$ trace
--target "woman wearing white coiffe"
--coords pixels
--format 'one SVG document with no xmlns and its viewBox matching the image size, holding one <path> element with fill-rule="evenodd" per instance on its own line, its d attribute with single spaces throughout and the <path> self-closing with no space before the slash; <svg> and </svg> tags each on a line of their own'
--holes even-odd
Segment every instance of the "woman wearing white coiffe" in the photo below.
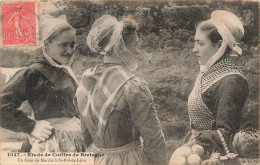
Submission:
<svg viewBox="0 0 260 165">
<path fill-rule="evenodd" d="M 70 67 L 73 57 L 76 37 L 75 34 L 75 29 L 69 25 L 64 15 L 57 18 L 55 18 L 49 15 L 43 15 L 40 20 L 40 26 L 41 30 L 43 54 L 38 57 L 28 66 L 18 71 L 6 84 L 2 89 L 1 102 L 1 126 L 16 132 L 24 132 L 30 134 L 30 141 L 25 142 L 20 151 L 43 152 L 53 151 L 57 152 L 61 151 L 66 152 L 83 151 L 83 145 L 82 141 L 79 120 L 75 117 L 78 116 L 73 100 L 77 87 L 77 83 L 73 72 Z M 30 118 L 25 114 L 17 109 L 24 100 L 27 100 L 31 107 L 34 115 Z"/>
<path fill-rule="evenodd" d="M 231 144 L 232 137 L 239 128 L 240 115 L 248 95 L 248 85 L 243 73 L 236 63 L 236 58 L 242 54 L 242 51 L 238 44 L 244 34 L 244 28 L 239 18 L 232 13 L 222 10 L 216 10 L 211 15 L 211 19 L 201 22 L 196 29 L 195 44 L 193 51 L 199 59 L 200 67 L 200 72 L 188 100 L 188 110 L 192 129 L 185 142 L 190 142 L 192 141 L 203 146 L 207 153 L 218 152 L 224 155 L 233 152 L 235 152 Z"/>
<path fill-rule="evenodd" d="M 64 68 L 70 74 L 73 79 L 77 82 L 75 75 L 70 66 L 71 66 L 74 59 L 75 39 L 76 41 L 75 34 L 75 29 L 70 25 L 68 23 L 65 15 L 61 15 L 61 16 L 57 18 L 53 18 L 53 17 L 49 15 L 45 15 L 41 17 L 40 22 L 42 36 L 41 41 L 43 42 L 41 42 L 43 49 L 43 54 L 47 61 L 52 65 L 58 68 Z M 65 42 L 62 44 L 68 44 L 65 46 L 71 46 L 71 50 L 72 48 L 73 50 L 72 56 L 68 56 L 67 58 L 62 58 L 62 56 L 59 57 L 59 54 L 54 54 L 50 56 L 48 54 L 46 51 L 48 51 L 48 45 L 46 41 L 48 41 L 49 37 L 51 37 L 55 38 L 55 36 L 51 36 L 55 33 L 60 30 L 59 34 L 60 32 L 61 34 L 61 30 L 67 31 L 69 30 L 73 31 L 74 35 L 70 42 L 65 43 Z M 63 46 L 64 48 L 64 45 L 54 45 L 57 46 Z M 67 45 L 69 44 L 74 44 L 72 45 Z"/>
<path fill-rule="evenodd" d="M 87 146 L 91 145 L 88 150 L 105 155 L 94 158 L 96 165 L 142 165 L 146 164 L 153 165 L 165 165 L 167 161 L 164 136 L 159 122 L 151 94 L 147 84 L 144 80 L 136 76 L 132 71 L 136 69 L 137 64 L 131 53 L 135 48 L 138 38 L 136 31 L 137 27 L 136 22 L 132 19 L 128 17 L 119 22 L 116 18 L 108 15 L 104 15 L 95 21 L 87 37 L 87 43 L 90 49 L 94 52 L 104 55 L 104 62 L 94 68 L 89 69 L 84 73 L 76 94 L 77 99 L 81 116 L 83 135 Z M 141 136 L 143 140 L 143 146 L 140 138 Z"/>
<path fill-rule="evenodd" d="M 74 80 L 77 86 L 77 80 L 70 66 L 71 66 L 74 59 L 74 53 L 76 37 L 75 35 L 76 31 L 71 25 L 69 25 L 64 14 L 57 18 L 47 15 L 43 15 L 40 20 L 42 36 L 43 54 L 46 60 L 53 66 L 57 68 L 64 69 L 70 77 Z M 31 152 L 47 151 L 56 152 L 81 152 L 85 150 L 83 142 L 81 138 L 81 134 L 80 123 L 79 119 L 74 116 L 73 118 L 69 118 L 65 115 L 58 118 L 54 118 L 46 119 L 54 128 L 54 135 L 47 139 L 45 145 L 41 144 L 42 142 L 38 140 L 40 143 L 33 143 Z M 76 116 L 78 116 L 76 109 L 67 109 L 70 111 L 75 111 Z M 57 97 L 62 97 L 61 95 Z"/>
</svg>

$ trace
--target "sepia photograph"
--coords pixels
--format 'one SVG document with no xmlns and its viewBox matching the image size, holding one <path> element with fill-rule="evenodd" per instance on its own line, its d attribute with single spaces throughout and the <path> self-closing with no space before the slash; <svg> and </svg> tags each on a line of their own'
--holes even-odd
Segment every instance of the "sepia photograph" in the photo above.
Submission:
<svg viewBox="0 0 260 165">
<path fill-rule="evenodd" d="M 256 165 L 260 164 L 259 95 L 259 27 L 260 23 L 259 10 L 260 5 L 259 0 L 104 0 L 0 0 L 0 165 L 68 164 L 87 165 Z"/>
</svg>

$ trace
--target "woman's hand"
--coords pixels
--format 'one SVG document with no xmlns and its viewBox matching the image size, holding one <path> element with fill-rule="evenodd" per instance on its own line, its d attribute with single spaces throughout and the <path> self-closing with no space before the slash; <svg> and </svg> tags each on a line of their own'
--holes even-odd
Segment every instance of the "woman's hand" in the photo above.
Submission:
<svg viewBox="0 0 260 165">
<path fill-rule="evenodd" d="M 49 138 L 49 137 L 52 133 L 52 131 L 53 127 L 50 124 L 50 123 L 44 120 L 40 120 L 42 121 L 36 121 L 36 124 L 31 134 L 32 135 L 42 141 L 44 141 Z"/>
</svg>

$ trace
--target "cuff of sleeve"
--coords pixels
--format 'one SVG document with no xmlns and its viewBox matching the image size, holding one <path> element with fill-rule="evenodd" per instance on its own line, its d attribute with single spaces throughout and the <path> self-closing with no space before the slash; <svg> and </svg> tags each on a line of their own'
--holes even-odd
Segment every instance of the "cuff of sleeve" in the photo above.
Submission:
<svg viewBox="0 0 260 165">
<path fill-rule="evenodd" d="M 221 154 L 225 154 L 225 151 L 223 147 L 219 136 L 217 132 L 212 130 L 202 130 L 204 131 L 200 131 L 200 133 L 195 137 L 196 141 L 196 143 L 202 146 L 203 146 L 204 149 L 210 153 L 212 153 L 214 151 L 220 152 Z"/>
<path fill-rule="evenodd" d="M 36 121 L 29 119 L 28 120 L 26 123 L 25 121 L 23 126 L 22 126 L 20 131 L 26 133 L 31 134 L 35 126 L 36 122 Z"/>
</svg>

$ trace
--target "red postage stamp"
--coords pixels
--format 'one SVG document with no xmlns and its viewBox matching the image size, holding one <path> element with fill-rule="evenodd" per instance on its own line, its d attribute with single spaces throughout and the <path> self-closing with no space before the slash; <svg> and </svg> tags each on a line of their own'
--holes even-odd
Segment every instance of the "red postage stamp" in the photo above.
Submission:
<svg viewBox="0 0 260 165">
<path fill-rule="evenodd" d="M 35 2 L 18 2 L 14 3 L 10 3 L 4 4 L 2 6 L 2 13 L 3 19 L 2 17 L 3 35 L 3 46 L 20 45 L 36 45 L 37 43 L 37 36 L 36 29 L 37 31 L 36 22 L 36 16 L 35 11 L 36 7 L 35 6 Z"/>
</svg>

